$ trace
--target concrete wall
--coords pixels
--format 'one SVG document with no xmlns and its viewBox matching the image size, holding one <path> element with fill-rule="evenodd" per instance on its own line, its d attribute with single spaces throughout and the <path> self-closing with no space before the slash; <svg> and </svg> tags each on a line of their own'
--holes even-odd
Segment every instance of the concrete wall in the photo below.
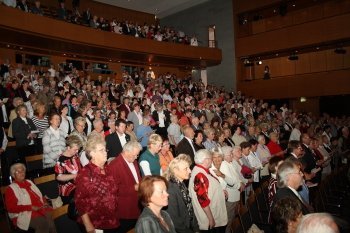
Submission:
<svg viewBox="0 0 350 233">
<path fill-rule="evenodd" d="M 207 68 L 208 78 L 208 84 L 214 84 L 220 86 L 224 86 L 228 90 L 236 90 L 236 84 L 235 62 L 234 47 L 233 13 L 232 0 L 210 0 L 207 2 L 196 6 L 170 16 L 165 17 L 160 20 L 162 26 L 173 26 L 175 29 L 184 31 L 188 35 L 196 34 L 199 41 L 201 41 L 201 46 L 208 46 L 208 29 L 209 25 L 215 25 L 216 29 L 216 39 L 218 43 L 218 48 L 222 49 L 222 63 L 217 66 Z"/>
</svg>

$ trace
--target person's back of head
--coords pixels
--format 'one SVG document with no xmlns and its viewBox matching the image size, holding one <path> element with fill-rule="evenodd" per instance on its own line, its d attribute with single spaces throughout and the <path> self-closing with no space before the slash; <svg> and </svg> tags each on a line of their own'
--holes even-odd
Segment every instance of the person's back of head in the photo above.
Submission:
<svg viewBox="0 0 350 233">
<path fill-rule="evenodd" d="M 339 233 L 339 230 L 335 222 L 331 216 L 329 214 L 325 213 L 312 213 L 314 214 L 309 214 L 304 216 L 300 224 L 297 229 L 296 233 Z"/>
</svg>

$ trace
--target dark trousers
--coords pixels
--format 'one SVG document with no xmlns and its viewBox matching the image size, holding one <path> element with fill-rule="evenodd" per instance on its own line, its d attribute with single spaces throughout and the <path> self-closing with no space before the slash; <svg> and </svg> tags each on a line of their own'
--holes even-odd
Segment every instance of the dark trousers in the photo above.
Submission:
<svg viewBox="0 0 350 233">
<path fill-rule="evenodd" d="M 120 219 L 120 225 L 118 231 L 120 233 L 127 233 L 127 232 L 135 227 L 137 220 L 138 219 Z"/>
<path fill-rule="evenodd" d="M 216 227 L 212 229 L 206 230 L 200 230 L 201 233 L 225 233 L 226 226 L 222 226 L 220 227 Z"/>
</svg>

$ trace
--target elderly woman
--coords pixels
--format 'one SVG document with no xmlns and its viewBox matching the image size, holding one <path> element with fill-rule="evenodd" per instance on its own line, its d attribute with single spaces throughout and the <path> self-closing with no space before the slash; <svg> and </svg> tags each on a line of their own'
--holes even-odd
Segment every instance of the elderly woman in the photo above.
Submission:
<svg viewBox="0 0 350 233">
<path fill-rule="evenodd" d="M 212 128 L 207 128 L 209 129 L 205 129 L 204 132 L 206 136 L 206 140 L 203 143 L 203 144 L 205 148 L 205 149 L 210 150 L 213 148 L 214 148 L 218 145 L 217 144 L 214 140 L 216 131 Z"/>
<path fill-rule="evenodd" d="M 268 166 L 269 161 L 272 156 L 268 148 L 265 144 L 266 144 L 266 140 L 264 135 L 263 134 L 259 134 L 258 137 L 258 145 L 256 153 L 257 153 L 260 160 L 262 164 L 263 168 L 260 172 L 261 179 L 264 180 L 269 177 L 269 173 Z"/>
<path fill-rule="evenodd" d="M 66 143 L 65 138 L 65 133 L 60 129 L 59 128 L 61 120 L 61 116 L 57 113 L 53 113 L 49 118 L 50 126 L 47 130 L 44 131 L 42 143 L 43 143 L 43 149 L 44 147 L 43 154 L 43 168 L 50 170 L 53 174 L 54 169 L 53 168 L 56 164 L 59 156 L 63 151 L 65 147 Z"/>
<path fill-rule="evenodd" d="M 193 169 L 191 177 L 189 183 L 189 187 L 190 195 L 192 199 L 192 204 L 194 208 L 195 215 L 197 219 L 199 225 L 199 229 L 203 231 L 207 231 L 212 229 L 216 232 L 225 232 L 227 221 L 227 215 L 226 211 L 221 211 L 226 208 L 225 203 L 225 195 L 220 184 L 218 180 L 211 175 L 210 174 L 209 169 L 212 163 L 212 155 L 210 151 L 203 149 L 196 152 L 194 160 L 196 165 Z"/>
<path fill-rule="evenodd" d="M 86 123 L 86 122 L 85 118 L 81 117 L 77 117 L 74 121 L 74 124 L 75 128 L 71 134 L 69 135 L 74 135 L 78 136 L 81 141 L 81 142 L 83 149 L 85 148 L 87 137 L 84 131 Z M 82 165 L 84 166 L 89 163 L 89 162 L 85 154 L 85 150 L 80 153 L 80 160 Z"/>
<path fill-rule="evenodd" d="M 117 195 L 118 189 L 117 184 L 105 165 L 107 160 L 106 144 L 104 138 L 97 134 L 92 134 L 88 139 L 86 146 L 86 154 L 90 162 L 83 168 L 79 172 L 75 180 L 76 186 L 75 194 L 74 198 L 77 210 L 79 214 L 78 222 L 84 225 L 86 232 L 94 232 L 98 230 L 102 230 L 105 232 L 117 232 L 117 228 L 119 227 L 119 220 L 116 213 L 117 211 Z"/>
<path fill-rule="evenodd" d="M 267 146 L 269 150 L 273 157 L 274 156 L 279 156 L 283 158 L 285 153 L 282 149 L 278 142 L 278 134 L 274 132 L 271 132 L 270 135 L 270 141 L 267 145 Z"/>
<path fill-rule="evenodd" d="M 35 106 L 34 115 L 32 118 L 32 120 L 34 124 L 39 132 L 36 139 L 35 140 L 36 148 L 36 152 L 40 154 L 41 153 L 43 153 L 43 145 L 42 141 L 43 135 L 45 130 L 49 128 L 49 123 L 48 119 L 46 106 L 45 103 L 41 102 L 37 102 Z"/>
<path fill-rule="evenodd" d="M 105 135 L 104 136 L 103 126 L 104 128 L 103 122 L 101 118 L 95 118 L 94 122 L 93 120 L 93 124 L 94 130 L 90 133 L 95 133 L 99 134 L 104 137 Z"/>
<path fill-rule="evenodd" d="M 159 155 L 158 154 L 162 147 L 162 143 L 163 141 L 160 135 L 156 134 L 152 134 L 149 138 L 147 150 L 141 154 L 139 161 L 143 176 L 150 175 L 161 175 L 162 172 L 159 159 Z"/>
<path fill-rule="evenodd" d="M 242 134 L 242 131 L 241 126 L 237 125 L 236 125 L 234 126 L 233 126 L 231 130 L 232 130 L 233 133 L 232 140 L 233 141 L 235 145 L 240 145 L 241 143 L 246 141 L 246 138 L 240 134 Z"/>
<path fill-rule="evenodd" d="M 62 105 L 60 109 L 61 119 L 60 129 L 63 130 L 66 136 L 66 137 L 74 130 L 73 121 L 71 117 L 67 115 L 68 113 L 68 106 L 66 105 Z"/>
<path fill-rule="evenodd" d="M 168 205 L 168 199 L 169 195 L 167 192 L 167 182 L 165 178 L 160 176 L 145 176 L 141 181 L 139 185 L 139 199 L 142 205 L 145 207 L 136 224 L 135 231 L 138 233 L 154 232 L 161 233 L 176 233 L 174 225 L 171 218 L 167 212 L 161 209 Z"/>
<path fill-rule="evenodd" d="M 163 173 L 167 170 L 169 164 L 174 158 L 172 152 L 170 148 L 170 144 L 168 139 L 164 139 L 162 145 L 162 147 L 158 154 L 159 154 L 160 165 Z"/>
<path fill-rule="evenodd" d="M 12 110 L 11 111 L 9 117 L 10 126 L 8 130 L 8 137 L 13 138 L 12 127 L 12 121 L 17 117 L 16 110 L 17 106 L 22 105 L 23 103 L 23 99 L 19 97 L 15 97 L 13 100 L 13 106 L 16 107 Z"/>
<path fill-rule="evenodd" d="M 66 148 L 63 152 L 59 157 L 55 167 L 56 178 L 59 184 L 59 192 L 61 197 L 64 204 L 68 204 L 73 198 L 76 185 L 75 184 L 75 179 L 79 170 L 81 169 L 80 161 L 78 155 L 79 150 L 81 146 L 81 141 L 77 136 L 73 135 L 67 138 L 66 143 Z"/>
<path fill-rule="evenodd" d="M 74 115 L 76 116 L 71 118 L 75 119 L 79 117 L 80 117 L 84 118 L 85 122 L 84 131 L 86 135 L 89 135 L 91 133 L 92 129 L 92 121 L 89 115 L 88 116 L 88 112 L 92 112 L 91 106 L 91 102 L 87 101 L 85 101 L 81 103 L 78 109 L 78 110 L 77 114 Z"/>
<path fill-rule="evenodd" d="M 8 187 L 5 192 L 5 205 L 7 209 L 9 216 L 13 222 L 15 226 L 22 230 L 26 231 L 30 228 L 34 229 L 36 233 L 55 233 L 56 231 L 55 226 L 50 213 L 52 209 L 48 206 L 42 194 L 36 185 L 32 181 L 25 179 L 26 167 L 21 163 L 14 163 L 10 169 L 10 173 L 13 178 L 14 182 L 10 185 Z"/>
<path fill-rule="evenodd" d="M 13 120 L 12 125 L 13 136 L 15 137 L 16 142 L 16 146 L 18 153 L 23 159 L 24 162 L 24 156 L 32 155 L 34 154 L 36 149 L 35 147 L 34 140 L 36 137 L 37 128 L 36 127 L 31 119 L 27 117 L 27 107 L 24 105 L 20 105 L 16 108 L 17 118 Z"/>
<path fill-rule="evenodd" d="M 189 196 L 189 192 L 184 181 L 189 179 L 191 171 L 190 168 L 191 162 L 191 158 L 187 155 L 183 154 L 179 154 L 175 159 L 170 162 L 166 175 L 168 181 L 168 185 L 169 201 L 167 211 L 172 219 L 175 227 L 176 232 L 181 233 L 190 233 L 199 232 L 197 220 L 194 214 L 194 210 L 191 201 L 191 197 Z"/>
</svg>

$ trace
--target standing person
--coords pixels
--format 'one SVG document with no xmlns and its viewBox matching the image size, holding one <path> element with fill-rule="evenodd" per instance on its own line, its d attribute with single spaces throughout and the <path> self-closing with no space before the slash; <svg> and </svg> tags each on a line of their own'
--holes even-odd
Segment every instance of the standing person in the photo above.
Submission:
<svg viewBox="0 0 350 233">
<path fill-rule="evenodd" d="M 199 228 L 196 217 L 195 217 L 190 195 L 188 190 L 184 181 L 189 179 L 191 171 L 190 168 L 191 163 L 191 159 L 188 155 L 180 154 L 175 159 L 170 162 L 169 167 L 165 175 L 168 181 L 168 185 L 169 201 L 167 211 L 172 219 L 177 233 L 192 233 L 199 232 Z"/>
<path fill-rule="evenodd" d="M 193 144 L 194 132 L 192 128 L 188 125 L 187 125 L 183 127 L 184 138 L 180 141 L 175 150 L 176 151 L 176 155 L 183 154 L 181 153 L 186 154 L 190 156 L 193 162 L 194 162 L 195 149 Z"/>
<path fill-rule="evenodd" d="M 61 129 L 65 132 L 66 137 L 74 130 L 73 121 L 71 117 L 67 115 L 68 113 L 68 106 L 66 105 L 62 105 L 60 108 L 61 121 L 60 128 Z"/>
<path fill-rule="evenodd" d="M 160 135 L 156 134 L 152 134 L 149 138 L 147 150 L 142 153 L 139 159 L 139 163 L 142 170 L 142 174 L 143 176 L 152 175 L 161 175 L 162 172 L 159 159 L 159 155 L 158 154 L 161 149 L 163 140 L 162 139 Z"/>
<path fill-rule="evenodd" d="M 37 137 L 36 133 L 37 128 L 36 127 L 31 119 L 27 117 L 27 107 L 24 105 L 19 105 L 16 109 L 17 116 L 18 117 L 13 120 L 12 125 L 13 136 L 15 137 L 16 143 L 16 148 L 18 152 L 18 153 L 23 161 L 24 163 L 24 157 L 29 155 L 33 155 L 35 153 L 36 147 L 35 149 L 34 139 Z"/>
<path fill-rule="evenodd" d="M 169 164 L 174 158 L 170 148 L 170 144 L 168 139 L 164 139 L 163 141 L 161 150 L 159 152 L 160 165 L 163 173 L 168 169 L 168 166 Z"/>
<path fill-rule="evenodd" d="M 66 143 L 66 148 L 63 152 L 59 157 L 55 167 L 56 178 L 58 182 L 59 186 L 59 193 L 64 204 L 68 204 L 74 197 L 74 192 L 76 187 L 75 180 L 78 173 L 81 168 L 80 159 L 79 161 L 78 152 L 82 145 L 78 136 L 72 135 L 67 138 Z"/>
<path fill-rule="evenodd" d="M 150 135 L 154 132 L 150 126 L 150 121 L 149 117 L 145 116 L 143 118 L 143 124 L 138 127 L 136 134 L 138 141 L 140 141 L 142 147 L 144 152 L 147 148 L 147 146 L 149 139 Z"/>
<path fill-rule="evenodd" d="M 78 174 L 76 178 L 76 189 L 74 198 L 76 207 L 79 214 L 78 223 L 82 224 L 87 232 L 95 232 L 95 230 L 103 230 L 103 232 L 117 232 L 117 228 L 119 227 L 119 219 L 117 215 L 118 193 L 118 187 L 109 169 L 106 165 L 107 158 L 106 145 L 103 137 L 97 134 L 92 134 L 88 139 L 86 145 L 86 155 L 90 161 Z"/>
<path fill-rule="evenodd" d="M 263 166 L 257 154 L 258 141 L 254 140 L 256 139 L 252 139 L 248 141 L 251 145 L 250 152 L 248 156 L 247 157 L 248 160 L 250 165 L 255 169 L 255 171 L 253 175 L 253 186 L 254 190 L 257 189 L 260 183 L 260 172 L 263 168 Z"/>
<path fill-rule="evenodd" d="M 189 183 L 189 189 L 190 195 L 192 199 L 192 204 L 194 208 L 195 215 L 198 221 L 200 232 L 209 232 L 209 230 L 216 232 L 225 232 L 227 221 L 227 215 L 226 211 L 221 211 L 226 208 L 225 203 L 225 195 L 217 179 L 210 175 L 209 169 L 212 163 L 212 154 L 207 150 L 203 149 L 196 152 L 194 160 L 196 164 L 193 169 L 191 177 Z"/>
<path fill-rule="evenodd" d="M 130 137 L 129 135 L 125 133 L 126 128 L 126 124 L 125 120 L 121 119 L 117 119 L 115 124 L 116 128 L 116 131 L 106 136 L 106 143 L 108 152 L 108 158 L 112 158 L 118 156 L 121 152 L 124 145 L 129 141 L 130 141 Z"/>
<path fill-rule="evenodd" d="M 38 134 L 37 138 L 35 139 L 36 149 L 36 153 L 40 153 L 39 154 L 43 153 L 43 145 L 42 141 L 43 135 L 45 130 L 49 128 L 49 124 L 48 117 L 46 114 L 47 111 L 45 103 L 39 102 L 35 105 L 34 115 L 32 118 L 32 120 L 38 131 L 39 131 Z"/>
<path fill-rule="evenodd" d="M 197 151 L 201 149 L 205 149 L 204 145 L 203 144 L 204 134 L 202 130 L 198 130 L 196 131 L 195 132 L 193 141 L 193 145 L 195 149 L 195 151 Z"/>
<path fill-rule="evenodd" d="M 139 198 L 141 203 L 144 207 L 142 213 L 137 222 L 135 229 L 136 233 L 172 233 L 176 233 L 174 225 L 169 215 L 166 211 L 162 210 L 162 208 L 168 205 L 168 198 L 169 194 L 167 192 L 167 182 L 165 178 L 161 176 L 145 176 L 140 183 L 139 188 Z"/>
<path fill-rule="evenodd" d="M 269 164 L 269 170 L 271 174 L 268 185 L 268 206 L 270 207 L 272 206 L 272 202 L 277 190 L 277 175 L 278 167 L 281 163 L 282 165 L 283 159 L 280 157 L 274 157 L 270 159 Z"/>
<path fill-rule="evenodd" d="M 139 125 L 143 124 L 142 123 L 143 118 L 142 113 L 140 109 L 140 105 L 137 103 L 136 102 L 133 106 L 133 111 L 128 114 L 127 120 L 132 122 L 134 126 L 134 131 L 136 132 Z"/>
<path fill-rule="evenodd" d="M 268 164 L 270 159 L 272 156 L 269 150 L 265 144 L 266 144 L 266 140 L 264 135 L 263 134 L 259 134 L 258 137 L 258 142 L 257 153 L 260 160 L 263 166 L 263 168 L 260 172 L 260 176 L 261 180 L 266 180 L 269 176 Z"/>
<path fill-rule="evenodd" d="M 167 129 L 168 137 L 169 137 L 169 141 L 172 147 L 174 148 L 177 146 L 181 139 L 181 135 L 180 126 L 178 123 L 178 119 L 177 115 L 171 115 L 170 117 L 171 123 Z"/>
<path fill-rule="evenodd" d="M 120 233 L 126 233 L 131 229 L 135 227 L 138 218 L 140 214 L 140 209 L 138 205 L 138 198 L 137 193 L 139 185 L 141 178 L 140 170 L 136 160 L 139 154 L 142 149 L 141 145 L 136 141 L 131 141 L 126 143 L 121 154 L 114 159 L 109 165 L 110 171 L 118 187 L 118 203 L 117 212 L 120 219 L 120 228 L 118 229 Z"/>
<path fill-rule="evenodd" d="M 65 138 L 65 134 L 59 127 L 61 119 L 60 115 L 58 113 L 54 113 L 49 117 L 50 126 L 48 129 L 44 131 L 43 138 L 43 142 L 42 140 L 44 150 L 43 151 L 43 168 L 48 170 L 50 174 L 54 172 L 54 166 L 56 165 L 59 155 L 64 151 L 66 143 Z"/>
</svg>

